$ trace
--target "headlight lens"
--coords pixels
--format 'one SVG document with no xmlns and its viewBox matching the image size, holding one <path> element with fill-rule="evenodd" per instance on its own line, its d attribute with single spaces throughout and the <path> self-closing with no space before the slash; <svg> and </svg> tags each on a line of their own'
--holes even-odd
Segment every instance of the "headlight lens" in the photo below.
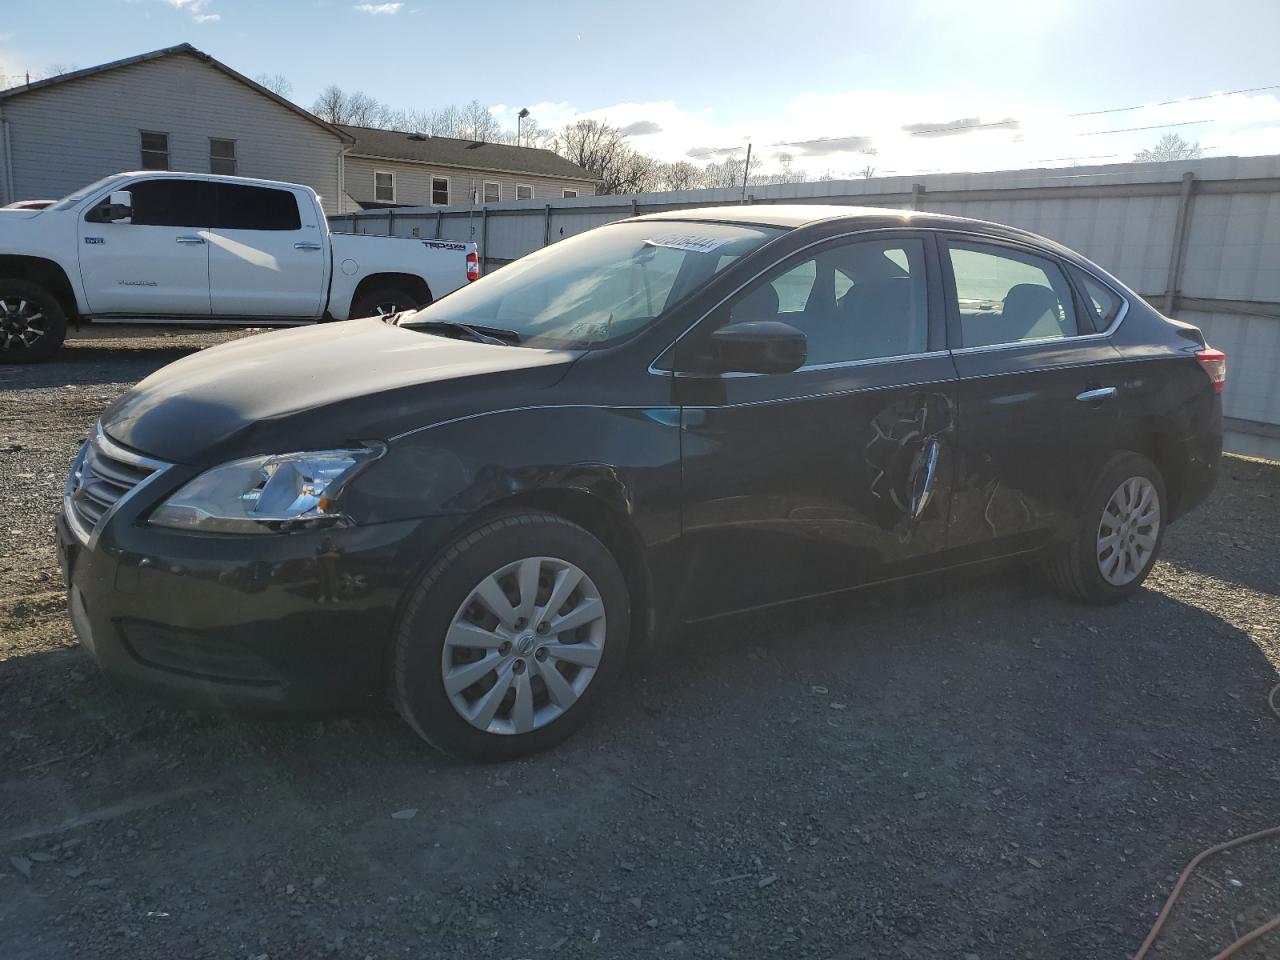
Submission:
<svg viewBox="0 0 1280 960">
<path fill-rule="evenodd" d="M 172 528 L 225 533 L 273 533 L 299 522 L 339 521 L 342 516 L 335 503 L 339 493 L 358 471 L 386 451 L 380 443 L 354 449 L 302 452 L 246 458 L 212 468 L 184 485 L 154 511 L 149 523 Z"/>
</svg>

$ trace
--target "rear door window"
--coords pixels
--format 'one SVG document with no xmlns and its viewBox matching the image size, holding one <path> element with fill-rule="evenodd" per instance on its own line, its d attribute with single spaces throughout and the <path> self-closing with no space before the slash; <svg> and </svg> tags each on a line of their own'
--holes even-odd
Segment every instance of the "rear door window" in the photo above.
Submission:
<svg viewBox="0 0 1280 960">
<path fill-rule="evenodd" d="M 216 204 L 214 229 L 293 231 L 302 229 L 297 199 L 294 193 L 285 190 L 237 184 L 217 183 L 216 188 Z"/>
<path fill-rule="evenodd" d="M 960 346 L 967 348 L 1074 337 L 1078 331 L 1071 288 L 1061 267 L 1052 259 L 1007 247 L 967 242 L 948 242 L 947 247 L 954 280 L 956 303 L 958 309 Z"/>
</svg>

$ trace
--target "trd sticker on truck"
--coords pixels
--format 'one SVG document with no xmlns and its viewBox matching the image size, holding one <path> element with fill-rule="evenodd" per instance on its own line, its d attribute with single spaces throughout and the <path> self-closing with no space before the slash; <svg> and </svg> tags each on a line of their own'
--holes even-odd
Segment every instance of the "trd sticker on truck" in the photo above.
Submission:
<svg viewBox="0 0 1280 960">
<path fill-rule="evenodd" d="M 158 287 L 158 282 L 156 281 L 142 280 L 117 280 L 118 285 L 134 287 Z"/>
<path fill-rule="evenodd" d="M 427 247 L 433 249 L 453 250 L 460 251 L 465 250 L 467 245 L 463 243 L 425 240 L 421 242 Z"/>
</svg>

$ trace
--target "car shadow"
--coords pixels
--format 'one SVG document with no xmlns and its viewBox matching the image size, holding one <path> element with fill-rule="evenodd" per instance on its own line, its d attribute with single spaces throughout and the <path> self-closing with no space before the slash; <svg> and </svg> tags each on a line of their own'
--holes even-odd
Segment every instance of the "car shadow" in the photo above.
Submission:
<svg viewBox="0 0 1280 960">
<path fill-rule="evenodd" d="M 824 918 L 806 933 L 808 955 L 860 949 L 881 956 L 907 935 L 917 956 L 1005 950 L 1033 957 L 1123 955 L 1141 940 L 1169 875 L 1209 843 L 1264 825 L 1274 813 L 1274 735 L 1262 699 L 1277 673 L 1252 637 L 1207 612 L 1152 589 L 1105 610 L 1062 602 L 1022 570 L 977 568 L 685 629 L 631 674 L 582 732 L 548 754 L 497 767 L 442 761 L 388 713 L 299 721 L 250 719 L 188 711 L 115 690 L 74 647 L 0 661 L 0 726 L 11 734 L 0 784 L 3 854 L 52 838 L 86 837 L 85 857 L 143 902 L 173 887 L 200 889 L 211 919 L 206 942 L 235 943 L 264 919 L 253 906 L 264 871 L 279 879 L 323 873 L 332 891 L 326 922 L 359 924 L 363 905 L 414 890 L 445 920 L 419 931 L 411 913 L 383 916 L 382 934 L 461 953 L 474 945 L 477 909 L 511 951 L 554 943 L 566 933 L 556 902 L 584 903 L 621 928 L 638 954 L 660 951 L 671 935 L 645 923 L 659 915 L 728 947 L 804 955 L 786 939 L 800 915 Z M 32 910 L 58 913 L 75 889 L 52 888 Z M 535 875 L 548 900 L 511 883 Z M 644 897 L 642 915 L 624 905 L 629 889 Z M 696 916 L 729 915 L 732 925 L 714 926 Z M 156 836 L 161 853 L 128 838 Z"/>
</svg>

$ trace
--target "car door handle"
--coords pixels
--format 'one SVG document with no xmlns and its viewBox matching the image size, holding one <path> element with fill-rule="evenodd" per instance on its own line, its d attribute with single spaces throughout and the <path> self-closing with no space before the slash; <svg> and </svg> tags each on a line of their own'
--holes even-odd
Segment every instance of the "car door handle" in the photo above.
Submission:
<svg viewBox="0 0 1280 960">
<path fill-rule="evenodd" d="M 932 500 L 935 491 L 941 447 L 941 442 L 936 438 L 929 441 L 921 453 L 921 459 L 915 472 L 910 507 L 910 516 L 913 521 L 920 521 Z"/>
<path fill-rule="evenodd" d="M 322 244 L 315 242 L 297 242 L 293 245 L 295 249 L 302 250 L 318 250 L 322 249 Z"/>
<path fill-rule="evenodd" d="M 203 237 L 190 235 L 177 236 L 175 242 L 187 244 L 205 244 L 206 241 Z"/>
<path fill-rule="evenodd" d="M 1079 401 L 1088 402 L 1098 402 L 1113 398 L 1117 395 L 1117 390 L 1115 386 L 1098 388 L 1087 390 L 1076 395 L 1075 399 Z"/>
</svg>

